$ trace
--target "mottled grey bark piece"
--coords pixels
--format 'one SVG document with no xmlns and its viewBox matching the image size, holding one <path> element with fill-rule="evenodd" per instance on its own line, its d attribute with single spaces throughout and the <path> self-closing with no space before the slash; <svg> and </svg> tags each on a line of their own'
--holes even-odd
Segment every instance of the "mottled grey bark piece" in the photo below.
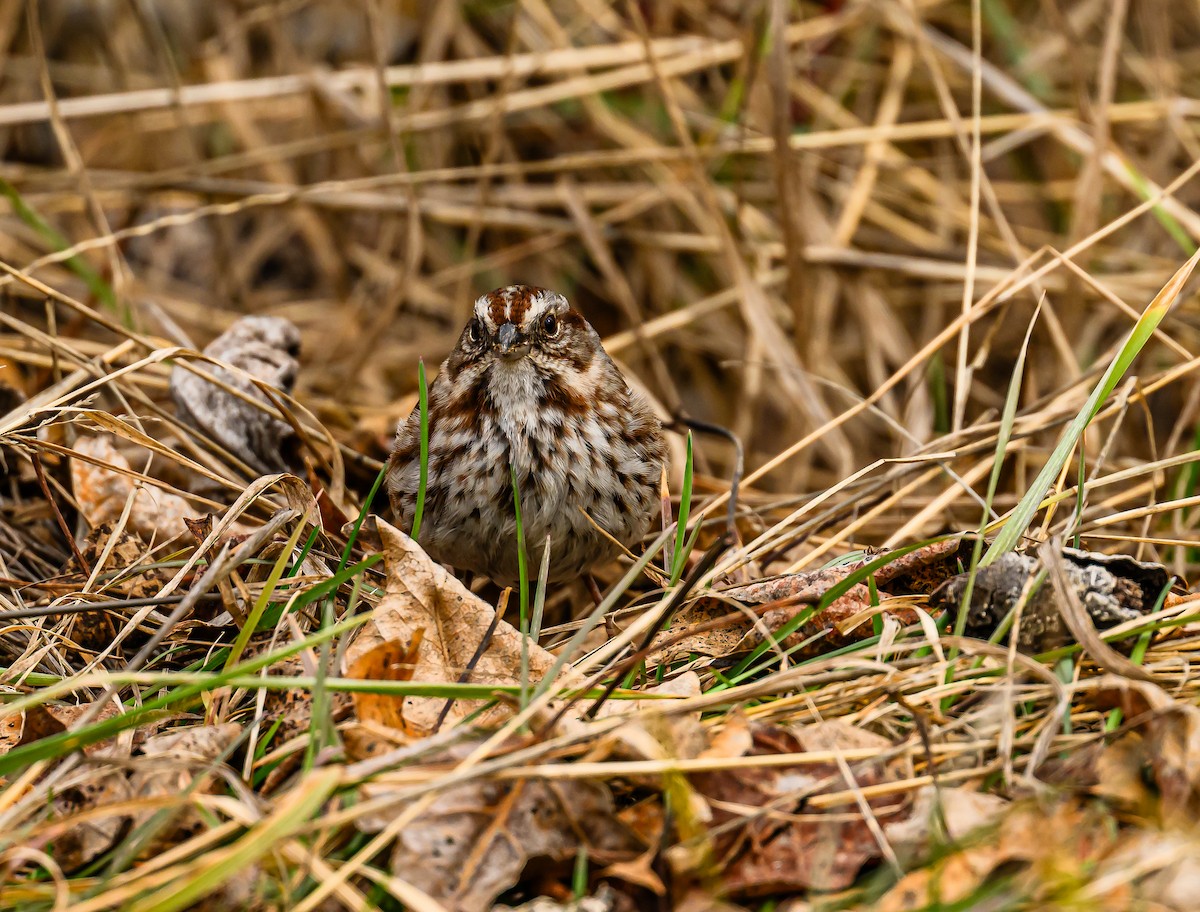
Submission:
<svg viewBox="0 0 1200 912">
<path fill-rule="evenodd" d="M 1162 591 L 1172 578 L 1162 566 L 1139 562 L 1125 556 L 1111 556 L 1064 548 L 1067 576 L 1084 609 L 1097 629 L 1102 631 L 1150 613 Z M 964 631 L 968 636 L 987 639 L 1018 601 L 1027 580 L 1042 568 L 1035 556 L 1009 553 L 977 571 Z M 1045 581 L 1032 595 L 1022 611 L 1017 646 L 1023 653 L 1036 654 L 1073 643 L 1073 638 L 1064 621 L 1052 585 Z M 957 612 L 966 590 L 968 574 L 963 574 L 947 582 L 931 595 L 931 607 Z M 1110 644 L 1126 653 L 1133 641 Z"/>
<path fill-rule="evenodd" d="M 283 443 L 294 432 L 288 423 L 271 417 L 262 410 L 176 364 L 171 374 L 170 387 L 180 419 L 207 435 L 256 471 L 262 473 L 281 471 L 286 467 L 282 452 Z M 233 388 L 260 402 L 270 404 L 270 400 L 246 375 L 286 393 L 291 393 L 297 378 L 300 333 L 290 321 L 279 317 L 249 316 L 241 319 L 204 349 L 204 354 L 223 364 L 200 363 L 202 368 Z M 223 365 L 239 368 L 244 374 Z"/>
</svg>

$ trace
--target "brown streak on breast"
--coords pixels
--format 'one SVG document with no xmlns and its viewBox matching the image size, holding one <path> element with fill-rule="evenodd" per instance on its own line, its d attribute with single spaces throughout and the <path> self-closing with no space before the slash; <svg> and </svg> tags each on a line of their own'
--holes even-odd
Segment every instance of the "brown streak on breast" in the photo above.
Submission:
<svg viewBox="0 0 1200 912">
<path fill-rule="evenodd" d="M 575 389 L 569 384 L 562 382 L 548 382 L 541 389 L 539 406 L 544 409 L 558 409 L 564 416 L 571 417 L 584 415 L 591 410 L 592 403 L 590 396 Z"/>
</svg>

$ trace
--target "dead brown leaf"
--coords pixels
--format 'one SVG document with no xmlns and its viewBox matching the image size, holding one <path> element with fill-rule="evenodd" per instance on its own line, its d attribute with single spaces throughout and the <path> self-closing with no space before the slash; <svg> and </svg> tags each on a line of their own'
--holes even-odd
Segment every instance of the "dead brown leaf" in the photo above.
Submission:
<svg viewBox="0 0 1200 912">
<path fill-rule="evenodd" d="M 1095 809 L 1070 800 L 1047 805 L 1030 802 L 1012 806 L 999 822 L 998 832 L 903 877 L 878 903 L 879 912 L 907 912 L 964 902 L 1001 864 L 1013 868 L 1018 896 L 1066 882 L 1088 883 L 1096 864 L 1116 843 L 1116 832 L 1111 820 Z M 1092 908 L 1114 910 L 1125 907 L 1100 904 Z"/>
<path fill-rule="evenodd" d="M 899 557 L 881 567 L 875 574 L 876 583 L 896 595 L 907 594 L 929 594 L 946 581 L 961 572 L 961 568 L 969 564 L 975 540 L 971 535 L 931 543 Z M 879 554 L 873 554 L 869 559 L 875 559 Z"/>
<path fill-rule="evenodd" d="M 179 843 L 204 829 L 204 819 L 186 796 L 218 792 L 222 785 L 213 767 L 218 758 L 233 745 L 242 732 L 241 726 L 233 722 L 218 725 L 200 726 L 166 732 L 147 739 L 141 748 L 141 757 L 133 760 L 128 782 L 132 797 L 156 803 L 166 798 L 178 802 L 168 817 L 160 821 L 152 839 L 142 845 L 143 853 L 159 850 Z M 133 817 L 134 826 L 139 826 L 154 817 L 158 807 L 137 812 Z"/>
<path fill-rule="evenodd" d="M 820 794 L 877 784 L 895 776 L 881 761 L 852 763 L 853 783 L 847 783 L 837 762 L 750 769 L 736 768 L 690 776 L 695 788 L 712 806 L 715 863 L 723 892 L 732 897 L 761 895 L 809 889 L 842 889 L 853 882 L 864 863 L 880 857 L 880 847 L 855 805 L 841 805 L 831 811 L 810 806 L 809 799 Z M 890 746 L 888 740 L 837 721 L 790 729 L 760 725 L 751 727 L 751 742 L 744 756 L 829 750 L 865 746 L 878 747 L 881 751 Z M 903 801 L 894 797 L 869 801 L 875 817 L 884 823 L 903 811 Z"/>
<path fill-rule="evenodd" d="M 749 650 L 780 631 L 799 614 L 812 609 L 826 592 L 860 566 L 861 562 L 786 575 L 720 591 L 720 598 L 699 598 L 680 613 L 668 631 L 658 634 L 656 662 L 668 662 L 693 653 L 716 657 Z M 888 603 L 889 593 L 878 591 L 873 595 L 867 585 L 858 583 L 780 642 L 781 648 L 789 649 L 814 636 L 820 637 L 796 654 L 801 658 L 850 644 L 873 635 L 873 626 L 866 620 L 874 613 L 893 618 L 904 627 L 919 621 L 916 612 L 904 604 Z M 748 607 L 739 617 L 734 602 Z M 882 603 L 873 612 L 877 599 Z"/>
<path fill-rule="evenodd" d="M 449 789 L 398 836 L 391 859 L 394 874 L 458 912 L 485 912 L 502 892 L 516 885 L 530 862 L 553 863 L 567 869 L 583 846 L 596 864 L 605 865 L 634 861 L 648 848 L 615 816 L 611 794 L 602 783 L 579 780 L 536 780 L 478 781 Z"/>
<path fill-rule="evenodd" d="M 351 668 L 361 657 L 384 642 L 410 643 L 418 629 L 424 630 L 412 679 L 424 682 L 459 683 L 490 631 L 490 640 L 467 676 L 468 682 L 511 686 L 519 684 L 523 635 L 504 619 L 494 623 L 496 611 L 433 561 L 411 538 L 381 520 L 379 526 L 387 572 L 386 594 L 347 651 L 345 662 Z M 435 730 L 446 704 L 445 698 L 406 697 L 400 713 L 409 732 L 427 734 Z M 539 682 L 554 664 L 554 656 L 533 642 L 527 641 L 530 681 Z M 456 700 L 447 713 L 443 724 L 450 726 L 481 708 L 482 701 Z M 485 726 L 510 715 L 511 710 L 506 705 L 497 705 L 477 718 Z"/>
<path fill-rule="evenodd" d="M 1143 781 L 1142 770 L 1146 771 L 1159 792 L 1157 804 L 1164 821 L 1185 824 L 1195 820 L 1200 811 L 1200 708 L 1175 700 L 1158 685 L 1109 674 L 1099 679 L 1090 697 L 1098 705 L 1105 708 L 1121 708 L 1127 723 L 1142 741 L 1140 748 L 1132 744 L 1124 746 L 1124 756 L 1113 755 L 1106 769 L 1108 776 L 1107 785 L 1118 793 L 1130 791 L 1131 784 L 1120 785 L 1121 780 L 1134 776 Z M 1121 761 L 1137 768 L 1121 770 Z"/>
<path fill-rule="evenodd" d="M 111 848 L 128 828 L 131 816 L 126 812 L 100 813 L 96 811 L 128 800 L 132 796 L 129 783 L 123 771 L 88 759 L 67 781 L 53 799 L 52 813 L 61 823 L 44 831 L 43 836 L 53 845 L 53 858 L 64 870 L 73 871 L 92 861 Z"/>
<path fill-rule="evenodd" d="M 0 722 L 0 754 L 8 752 L 21 743 L 26 713 L 22 711 L 5 716 Z"/>
<path fill-rule="evenodd" d="M 110 436 L 79 437 L 73 448 L 79 453 L 99 461 L 101 466 L 77 457 L 70 460 L 73 489 L 82 514 L 90 526 L 118 522 L 131 496 L 134 502 L 128 519 L 128 529 L 148 540 L 172 539 L 186 532 L 185 518 L 195 511 L 181 496 L 146 485 L 136 487 L 134 480 L 127 475 L 104 467 L 109 466 L 128 471 L 131 467 L 128 460 L 118 451 Z"/>
<path fill-rule="evenodd" d="M 902 863 L 919 858 L 936 846 L 947 842 L 952 843 L 968 839 L 973 831 L 994 824 L 1011 803 L 998 796 L 965 788 L 945 787 L 939 789 L 932 785 L 924 785 L 914 793 L 912 810 L 907 817 L 885 823 L 884 830 L 890 844 Z"/>
</svg>

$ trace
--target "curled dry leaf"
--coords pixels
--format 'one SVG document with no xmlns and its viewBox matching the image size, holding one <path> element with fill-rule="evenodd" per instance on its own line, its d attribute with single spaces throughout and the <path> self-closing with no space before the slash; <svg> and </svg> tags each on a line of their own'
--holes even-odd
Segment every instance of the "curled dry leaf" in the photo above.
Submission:
<svg viewBox="0 0 1200 912">
<path fill-rule="evenodd" d="M 1127 557 L 1102 555 L 1065 548 L 1063 554 L 1067 579 L 1091 621 L 1099 631 L 1148 615 L 1173 578 L 1160 565 L 1139 562 Z M 1042 567 L 1034 556 L 1009 553 L 977 571 L 967 616 L 966 634 L 986 639 L 1018 603 L 1027 583 Z M 1074 639 L 1065 622 L 1052 586 L 1047 581 L 1032 594 L 1021 612 L 1017 648 L 1026 653 L 1035 654 L 1072 643 Z M 968 583 L 968 574 L 961 574 L 943 585 L 929 599 L 935 609 L 957 612 Z M 1128 651 L 1134 641 L 1110 645 Z"/>
<path fill-rule="evenodd" d="M 656 661 L 669 662 L 694 653 L 715 657 L 750 650 L 782 629 L 800 613 L 811 609 L 827 591 L 865 563 L 861 562 L 780 576 L 720 591 L 720 598 L 699 598 L 680 613 L 670 629 L 658 635 Z M 814 636 L 818 639 L 793 655 L 810 656 L 853 643 L 873 635 L 873 626 L 868 622 L 873 613 L 894 619 L 899 625 L 917 624 L 917 613 L 879 589 L 874 597 L 867 585 L 859 583 L 782 640 L 781 647 L 787 650 Z M 748 607 L 739 617 L 735 603 Z"/>
<path fill-rule="evenodd" d="M 730 896 L 754 896 L 807 889 L 838 890 L 851 885 L 863 865 L 881 856 L 881 848 L 854 802 L 827 809 L 810 803 L 814 796 L 877 784 L 899 776 L 880 760 L 849 762 L 854 782 L 847 782 L 838 763 L 825 761 L 777 767 L 731 768 L 690 776 L 695 789 L 710 801 L 716 834 L 713 845 L 715 869 L 720 871 L 721 891 Z M 789 729 L 763 725 L 751 726 L 749 744 L 743 756 L 874 747 L 884 752 L 891 744 L 886 739 L 836 721 Z M 868 804 L 880 825 L 907 813 L 904 800 L 892 796 L 870 799 Z M 749 808 L 764 810 L 762 814 L 748 813 Z M 733 739 L 725 747 L 746 741 Z"/>
<path fill-rule="evenodd" d="M 386 594 L 348 649 L 344 661 L 349 669 L 365 654 L 386 642 L 400 643 L 406 649 L 418 630 L 424 630 L 411 679 L 427 683 L 458 683 L 465 677 L 472 684 L 519 685 L 522 641 L 527 643 L 530 681 L 538 683 L 554 664 L 554 656 L 524 636 L 508 622 L 496 619 L 495 610 L 432 560 L 411 538 L 381 520 L 379 526 L 387 575 Z M 395 697 L 404 704 L 394 714 L 404 720 L 406 730 L 416 734 L 433 733 L 446 705 L 446 698 Z M 455 700 L 441 724 L 449 727 L 485 705 L 479 700 Z M 511 713 L 506 705 L 497 705 L 476 719 L 480 725 L 490 725 Z M 485 643 L 486 647 L 471 667 L 477 653 Z"/>
<path fill-rule="evenodd" d="M 101 466 L 77 457 L 70 460 L 73 489 L 82 514 L 90 527 L 117 523 L 124 511 L 127 501 L 133 496 L 133 503 L 127 525 L 129 530 L 147 540 L 169 540 L 187 532 L 185 517 L 195 512 L 181 496 L 144 484 L 138 486 L 132 477 L 104 466 L 131 471 L 130 462 L 118 451 L 110 436 L 80 437 L 74 445 L 74 451 L 99 461 Z"/>
<path fill-rule="evenodd" d="M 270 399 L 253 380 L 286 393 L 292 392 L 298 371 L 299 331 L 290 321 L 279 317 L 249 316 L 239 320 L 204 349 L 204 354 L 219 364 L 201 363 L 201 367 L 222 383 L 253 400 L 248 402 L 182 366 L 176 365 L 171 373 L 170 388 L 180 418 L 208 436 L 259 474 L 285 470 L 283 451 L 284 441 L 294 433 L 291 425 L 268 414 L 252 402 L 271 405 Z"/>
</svg>

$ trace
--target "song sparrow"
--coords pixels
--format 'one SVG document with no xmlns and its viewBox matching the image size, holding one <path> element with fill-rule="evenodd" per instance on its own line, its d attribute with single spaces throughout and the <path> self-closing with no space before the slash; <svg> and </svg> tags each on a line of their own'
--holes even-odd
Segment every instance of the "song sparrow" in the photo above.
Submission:
<svg viewBox="0 0 1200 912">
<path fill-rule="evenodd" d="M 516 475 L 531 578 L 536 576 L 547 535 L 550 539 L 549 580 L 555 582 L 571 580 L 615 556 L 621 546 L 633 546 L 647 531 L 657 503 L 657 488 L 667 452 L 661 425 L 643 398 L 632 390 L 603 348 L 598 334 L 561 294 L 539 288 L 517 285 L 494 290 L 475 301 L 474 315 L 429 389 L 429 456 L 425 505 L 418 540 L 435 560 L 488 576 L 500 585 L 513 585 L 518 579 L 518 553 L 511 468 Z M 412 526 L 419 474 L 419 408 L 400 426 L 388 465 L 387 484 L 393 510 L 406 531 Z"/>
</svg>

